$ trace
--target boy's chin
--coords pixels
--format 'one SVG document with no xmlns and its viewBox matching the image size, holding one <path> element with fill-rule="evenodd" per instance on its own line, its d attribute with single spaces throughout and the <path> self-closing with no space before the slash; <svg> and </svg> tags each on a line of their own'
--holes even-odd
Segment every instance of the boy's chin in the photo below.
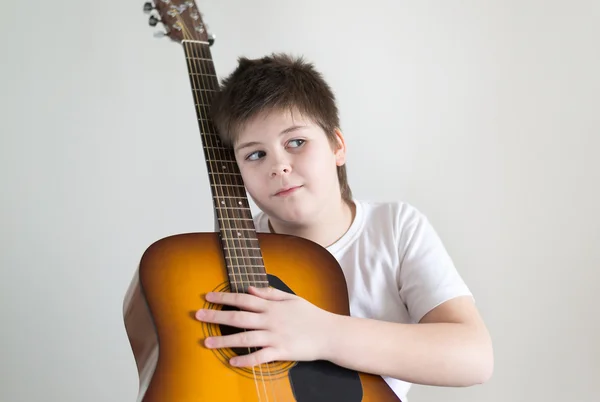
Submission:
<svg viewBox="0 0 600 402">
<path fill-rule="evenodd" d="M 266 214 L 268 215 L 273 219 L 281 221 L 283 223 L 290 225 L 296 225 L 301 226 L 310 223 L 314 213 L 308 205 L 300 205 L 298 206 L 277 206 L 272 209 L 265 210 Z"/>
</svg>

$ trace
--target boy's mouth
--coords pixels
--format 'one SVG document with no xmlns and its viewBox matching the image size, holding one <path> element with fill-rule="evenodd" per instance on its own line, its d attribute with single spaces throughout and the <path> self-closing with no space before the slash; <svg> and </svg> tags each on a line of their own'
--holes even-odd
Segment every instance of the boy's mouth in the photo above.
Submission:
<svg viewBox="0 0 600 402">
<path fill-rule="evenodd" d="M 289 186 L 291 187 L 287 187 L 279 189 L 274 195 L 275 196 L 286 196 L 291 194 L 302 187 L 303 186 Z"/>
</svg>

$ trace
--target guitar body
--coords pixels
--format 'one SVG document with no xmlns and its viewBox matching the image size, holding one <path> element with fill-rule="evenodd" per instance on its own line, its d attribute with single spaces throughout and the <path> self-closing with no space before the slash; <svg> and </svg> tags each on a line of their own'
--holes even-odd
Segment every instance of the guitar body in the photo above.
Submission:
<svg viewBox="0 0 600 402">
<path fill-rule="evenodd" d="M 202 346 L 206 336 L 232 332 L 231 328 L 200 322 L 194 318 L 195 311 L 201 308 L 222 308 L 205 301 L 203 296 L 209 291 L 228 291 L 229 283 L 218 233 L 193 233 L 168 237 L 151 245 L 143 255 L 138 270 L 125 299 L 124 312 L 126 331 L 136 360 L 140 381 L 139 402 L 240 402 L 244 401 L 315 402 L 327 402 L 336 401 L 353 402 L 400 401 L 380 376 L 374 376 L 345 369 L 327 362 L 276 362 L 251 368 L 240 368 L 229 365 L 227 360 L 237 353 L 230 349 L 213 350 Z M 258 237 L 271 286 L 299 295 L 319 307 L 338 314 L 349 315 L 349 304 L 345 279 L 337 261 L 323 248 L 307 240 L 291 236 L 259 233 Z"/>
</svg>

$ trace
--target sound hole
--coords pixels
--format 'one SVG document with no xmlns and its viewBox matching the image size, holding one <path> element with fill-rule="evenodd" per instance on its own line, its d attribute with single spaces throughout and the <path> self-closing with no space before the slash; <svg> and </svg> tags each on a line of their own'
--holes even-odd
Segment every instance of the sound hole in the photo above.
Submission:
<svg viewBox="0 0 600 402">
<path fill-rule="evenodd" d="M 226 325 L 219 324 L 220 331 L 223 336 L 236 334 L 241 332 L 245 330 L 239 328 Z M 230 349 L 237 355 L 246 355 L 254 352 L 262 348 L 257 347 L 245 348 L 235 347 Z M 224 304 L 221 311 L 238 311 L 240 310 L 236 307 L 225 305 Z"/>
</svg>

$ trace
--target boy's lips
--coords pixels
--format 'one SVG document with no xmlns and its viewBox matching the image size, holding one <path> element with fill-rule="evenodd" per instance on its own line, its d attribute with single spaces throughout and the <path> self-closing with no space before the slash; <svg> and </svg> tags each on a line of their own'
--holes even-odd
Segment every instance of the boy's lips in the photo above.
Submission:
<svg viewBox="0 0 600 402">
<path fill-rule="evenodd" d="M 286 196 L 291 194 L 297 190 L 302 187 L 301 185 L 299 186 L 289 186 L 281 188 L 275 192 L 274 196 Z"/>
</svg>

